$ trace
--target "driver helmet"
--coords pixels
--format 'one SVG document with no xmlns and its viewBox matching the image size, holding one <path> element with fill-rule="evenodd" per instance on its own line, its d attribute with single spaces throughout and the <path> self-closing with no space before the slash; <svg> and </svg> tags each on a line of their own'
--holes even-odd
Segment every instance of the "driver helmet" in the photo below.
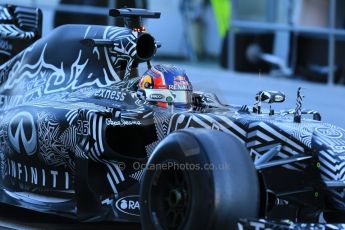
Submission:
<svg viewBox="0 0 345 230">
<path fill-rule="evenodd" d="M 166 108 L 170 105 L 175 105 L 173 106 L 177 108 L 181 108 L 190 109 L 192 106 L 192 94 L 193 90 L 192 85 L 189 79 L 184 70 L 175 66 L 159 64 L 160 65 L 155 65 L 144 73 L 139 83 L 139 87 L 138 94 L 144 95 L 144 100 L 151 103 L 155 104 L 160 107 Z"/>
</svg>

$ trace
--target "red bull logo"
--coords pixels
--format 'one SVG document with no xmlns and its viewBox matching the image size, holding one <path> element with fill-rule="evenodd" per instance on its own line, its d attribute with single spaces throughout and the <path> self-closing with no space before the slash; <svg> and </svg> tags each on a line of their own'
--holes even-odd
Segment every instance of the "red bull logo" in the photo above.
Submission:
<svg viewBox="0 0 345 230">
<path fill-rule="evenodd" d="M 174 81 L 185 81 L 185 77 L 180 75 L 178 76 L 176 76 L 174 77 Z"/>
<path fill-rule="evenodd" d="M 184 76 L 178 75 L 180 76 L 175 76 L 174 79 L 173 83 L 175 86 L 178 85 L 188 86 L 189 84 L 189 83 Z"/>
</svg>

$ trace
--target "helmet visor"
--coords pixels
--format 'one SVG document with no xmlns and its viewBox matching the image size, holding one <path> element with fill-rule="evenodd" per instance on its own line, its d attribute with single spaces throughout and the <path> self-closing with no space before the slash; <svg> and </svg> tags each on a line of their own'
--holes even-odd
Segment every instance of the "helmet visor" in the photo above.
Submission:
<svg viewBox="0 0 345 230">
<path fill-rule="evenodd" d="M 192 103 L 192 91 L 171 91 L 171 92 L 174 97 L 174 103 L 188 104 Z"/>
</svg>

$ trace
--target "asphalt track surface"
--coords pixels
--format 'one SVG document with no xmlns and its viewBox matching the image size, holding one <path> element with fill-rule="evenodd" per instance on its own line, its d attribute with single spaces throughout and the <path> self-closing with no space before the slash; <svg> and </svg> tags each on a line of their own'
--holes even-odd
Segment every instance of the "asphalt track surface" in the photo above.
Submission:
<svg viewBox="0 0 345 230">
<path fill-rule="evenodd" d="M 194 86 L 195 90 L 199 90 L 216 93 L 223 102 L 228 104 L 247 105 L 253 105 L 255 94 L 260 90 L 279 90 L 285 92 L 287 97 L 285 103 L 273 105 L 274 109 L 295 108 L 296 92 L 298 87 L 304 87 L 303 93 L 305 96 L 303 107 L 309 109 L 318 110 L 322 116 L 322 120 L 339 126 L 345 129 L 345 86 L 330 86 L 323 84 L 313 83 L 294 79 L 282 78 L 267 75 L 235 73 L 227 70 L 223 70 L 213 64 L 201 64 L 172 63 L 186 69 L 188 75 Z M 116 223 L 82 223 L 69 219 L 9 206 L 0 204 L 0 229 L 103 229 L 140 229 L 140 224 Z M 144 63 L 140 70 L 141 74 L 145 69 Z"/>
</svg>

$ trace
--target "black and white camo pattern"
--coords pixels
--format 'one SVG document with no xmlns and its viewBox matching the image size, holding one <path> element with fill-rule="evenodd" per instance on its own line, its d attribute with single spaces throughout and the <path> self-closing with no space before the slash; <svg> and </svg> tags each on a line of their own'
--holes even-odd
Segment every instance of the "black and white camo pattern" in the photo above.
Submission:
<svg viewBox="0 0 345 230">
<path fill-rule="evenodd" d="M 26 32 L 22 30 L 15 25 L 11 24 L 0 24 L 0 38 L 9 39 L 31 39 L 35 37 L 35 33 L 33 32 Z"/>
<path fill-rule="evenodd" d="M 213 129 L 222 131 L 230 134 L 238 138 L 249 150 L 251 155 L 255 156 L 255 160 L 259 159 L 263 154 L 277 146 L 277 142 L 282 146 L 274 159 L 296 159 L 307 154 L 311 154 L 314 149 L 319 149 L 319 168 L 321 177 L 327 186 L 338 185 L 338 187 L 334 188 L 329 187 L 328 192 L 331 193 L 329 202 L 344 211 L 345 207 L 345 130 L 328 124 L 310 120 L 308 122 L 294 123 L 292 115 L 287 119 L 287 114 L 270 119 L 265 116 L 254 116 L 251 114 L 246 114 L 234 115 L 235 120 L 223 115 L 199 114 L 182 114 L 172 114 L 167 130 L 165 125 L 161 125 L 157 128 L 158 132 L 163 136 L 176 130 L 191 127 Z M 296 161 L 281 166 L 285 168 L 302 172 L 309 165 L 308 161 Z M 155 124 L 166 124 L 163 122 L 158 122 Z"/>
<path fill-rule="evenodd" d="M 0 22 L 3 21 L 9 21 L 13 19 L 13 18 L 6 7 L 0 5 Z"/>
<path fill-rule="evenodd" d="M 299 123 L 301 122 L 302 108 L 303 95 L 301 93 L 301 88 L 299 88 L 297 92 L 296 109 L 295 107 L 294 120 L 295 122 Z"/>
<path fill-rule="evenodd" d="M 327 125 L 325 126 L 316 128 L 314 134 L 313 141 L 313 145 L 317 146 L 321 149 L 318 156 L 320 167 L 321 176 L 328 189 L 328 191 L 331 195 L 329 201 L 338 208 L 345 211 L 345 130 L 331 125 Z"/>
<path fill-rule="evenodd" d="M 108 27 L 104 34 L 104 38 L 106 38 L 114 41 L 114 45 L 112 48 L 108 48 L 112 61 L 113 66 L 121 65 L 120 62 L 124 60 L 127 64 L 123 80 L 128 80 L 130 76 L 133 62 L 135 57 L 137 53 L 136 46 L 135 42 L 138 36 L 137 32 L 128 33 L 128 31 L 122 29 L 120 30 L 115 27 Z M 106 47 L 103 49 L 107 49 Z"/>
<path fill-rule="evenodd" d="M 0 5 L 0 38 L 7 39 L 32 39 L 36 37 L 40 31 L 40 10 L 34 8 L 14 6 L 10 6 L 8 7 Z M 9 12 L 9 7 L 12 9 L 13 14 L 11 15 L 10 10 Z"/>
</svg>

